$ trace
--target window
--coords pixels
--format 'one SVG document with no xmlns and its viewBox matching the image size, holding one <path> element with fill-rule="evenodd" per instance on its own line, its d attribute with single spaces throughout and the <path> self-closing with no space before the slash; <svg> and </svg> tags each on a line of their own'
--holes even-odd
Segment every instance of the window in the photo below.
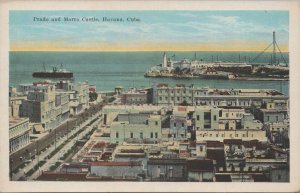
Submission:
<svg viewBox="0 0 300 193">
<path fill-rule="evenodd" d="M 158 125 L 158 122 L 156 120 L 155 125 Z"/>
<path fill-rule="evenodd" d="M 276 121 L 278 121 L 278 116 L 276 116 Z"/>
<path fill-rule="evenodd" d="M 178 102 L 180 99 L 180 97 L 177 97 Z"/>
<path fill-rule="evenodd" d="M 178 126 L 176 125 L 178 124 L 174 123 L 174 127 Z"/>
<path fill-rule="evenodd" d="M 133 138 L 133 132 L 130 133 L 130 138 Z"/>
<path fill-rule="evenodd" d="M 204 151 L 203 150 L 203 146 L 200 146 L 200 152 Z"/>
<path fill-rule="evenodd" d="M 219 137 L 218 133 L 217 135 L 216 133 L 216 137 Z"/>
<path fill-rule="evenodd" d="M 162 97 L 159 97 L 159 100 L 162 100 Z"/>
<path fill-rule="evenodd" d="M 184 123 L 182 123 L 182 127 L 184 127 Z"/>
<path fill-rule="evenodd" d="M 226 113 L 226 117 L 228 117 L 228 113 Z"/>
<path fill-rule="evenodd" d="M 116 132 L 116 138 L 119 138 L 119 134 L 120 133 Z"/>
<path fill-rule="evenodd" d="M 211 125 L 209 123 L 208 125 L 204 125 L 204 128 L 207 129 L 211 128 Z"/>
<path fill-rule="evenodd" d="M 236 134 L 235 137 L 238 137 L 238 134 Z"/>
<path fill-rule="evenodd" d="M 200 117 L 201 116 L 197 115 L 197 119 L 199 122 Z"/>
<path fill-rule="evenodd" d="M 204 119 L 206 119 L 210 120 L 211 118 L 211 113 L 209 112 L 204 112 Z"/>
<path fill-rule="evenodd" d="M 150 133 L 150 138 L 153 138 L 153 132 Z"/>
<path fill-rule="evenodd" d="M 215 122 L 217 118 L 215 114 L 214 116 L 214 120 Z"/>
<path fill-rule="evenodd" d="M 141 131 L 140 135 L 140 139 L 143 139 L 143 133 Z"/>
<path fill-rule="evenodd" d="M 155 132 L 155 138 L 158 138 L 158 134 L 159 133 Z"/>
<path fill-rule="evenodd" d="M 245 137 L 245 134 L 241 135 L 244 137 Z"/>
</svg>

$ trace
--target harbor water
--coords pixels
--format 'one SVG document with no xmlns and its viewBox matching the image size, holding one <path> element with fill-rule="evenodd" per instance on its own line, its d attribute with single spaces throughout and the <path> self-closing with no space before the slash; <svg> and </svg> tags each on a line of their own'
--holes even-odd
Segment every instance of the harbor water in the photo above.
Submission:
<svg viewBox="0 0 300 193">
<path fill-rule="evenodd" d="M 9 61 L 9 82 L 10 86 L 18 86 L 19 84 L 30 83 L 45 79 L 36 78 L 32 77 L 32 71 L 43 71 L 43 63 L 48 70 L 55 66 L 60 67 L 61 63 L 68 70 L 74 72 L 74 82 L 80 82 L 88 80 L 90 84 L 95 85 L 98 91 L 111 91 L 116 86 L 122 86 L 126 89 L 133 87 L 139 88 L 152 86 L 155 83 L 167 83 L 173 85 L 177 83 L 183 83 L 187 85 L 193 84 L 198 87 L 227 88 L 275 89 L 286 94 L 289 94 L 289 81 L 256 81 L 234 80 L 215 80 L 193 79 L 152 78 L 145 78 L 144 73 L 152 66 L 162 63 L 162 52 L 10 52 Z M 176 60 L 185 59 L 193 59 L 209 61 L 214 61 L 247 62 L 255 57 L 260 53 L 252 52 L 195 52 L 167 52 L 168 57 Z M 270 60 L 270 53 L 265 53 L 254 62 L 259 63 L 268 63 Z M 288 54 L 284 53 L 284 57 L 288 62 Z"/>
</svg>

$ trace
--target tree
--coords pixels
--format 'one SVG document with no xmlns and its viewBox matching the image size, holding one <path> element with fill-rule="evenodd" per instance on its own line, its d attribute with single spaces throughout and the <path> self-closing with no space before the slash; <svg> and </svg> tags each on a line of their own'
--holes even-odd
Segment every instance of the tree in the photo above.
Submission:
<svg viewBox="0 0 300 193">
<path fill-rule="evenodd" d="M 96 100 L 97 100 L 98 94 L 95 92 L 90 92 L 89 95 L 89 101 L 92 102 Z"/>
<path fill-rule="evenodd" d="M 189 105 L 187 101 L 185 100 L 179 105 L 184 106 L 188 106 Z"/>
</svg>

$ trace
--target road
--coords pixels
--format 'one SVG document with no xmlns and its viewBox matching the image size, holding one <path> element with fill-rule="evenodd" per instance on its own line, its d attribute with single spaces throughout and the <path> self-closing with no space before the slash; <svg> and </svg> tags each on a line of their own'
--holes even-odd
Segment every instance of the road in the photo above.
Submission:
<svg viewBox="0 0 300 193">
<path fill-rule="evenodd" d="M 27 178 L 27 180 L 33 180 L 37 179 L 40 175 L 42 171 L 48 171 L 49 169 L 55 162 L 60 161 L 60 157 L 62 157 L 64 153 L 68 152 L 68 150 L 72 148 L 78 139 L 76 137 L 71 140 L 59 151 L 50 159 L 42 166 L 41 165 L 40 169 Z M 80 135 L 83 136 L 90 132 L 93 128 L 94 126 L 98 126 L 98 125 L 101 120 L 98 118 L 97 122 L 96 120 L 92 125 L 86 127 L 84 126 L 81 128 L 78 130 L 83 129 Z M 72 134 L 74 134 L 79 130 L 74 131 Z"/>
<path fill-rule="evenodd" d="M 70 131 L 75 125 L 79 125 L 90 118 L 90 117 L 98 112 L 103 109 L 103 104 L 99 103 L 101 104 L 94 105 L 90 107 L 90 108 L 79 114 L 69 119 L 69 120 L 58 127 L 54 129 L 46 135 L 37 140 L 33 142 L 16 152 L 10 155 L 10 172 L 13 171 L 27 160 L 29 160 L 35 157 L 37 153 L 39 154 L 53 143 L 54 143 L 56 139 L 60 138 L 66 135 L 68 139 L 68 136 Z"/>
<path fill-rule="evenodd" d="M 99 124 L 99 116 L 101 115 L 101 111 L 82 124 L 70 131 L 69 135 L 71 136 L 77 133 L 77 137 L 74 138 L 70 140 L 57 152 L 49 159 L 48 160 L 48 155 L 53 152 L 53 151 L 67 140 L 67 136 L 63 137 L 58 140 L 57 141 L 56 147 L 53 145 L 43 151 L 34 159 L 29 163 L 21 170 L 12 176 L 12 180 L 32 180 L 37 178 L 41 173 L 41 171 L 45 171 L 49 169 L 54 162 L 61 161 L 59 162 L 63 161 L 58 159 L 72 147 L 76 141 L 78 136 L 83 136 L 87 133 L 92 130 L 92 129 L 95 125 Z M 32 174 L 28 176 L 25 175 L 28 171 L 38 164 L 42 160 L 47 162 Z M 92 125 L 88 126 L 90 124 L 92 120 L 98 120 L 92 123 Z"/>
</svg>

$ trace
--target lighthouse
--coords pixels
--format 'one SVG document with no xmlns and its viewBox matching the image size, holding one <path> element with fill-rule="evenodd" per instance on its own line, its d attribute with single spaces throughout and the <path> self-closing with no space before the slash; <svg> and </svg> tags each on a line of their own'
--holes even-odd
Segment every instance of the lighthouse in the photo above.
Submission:
<svg viewBox="0 0 300 193">
<path fill-rule="evenodd" d="M 166 52 L 164 52 L 163 57 L 163 62 L 162 67 L 165 68 L 167 67 L 167 59 Z"/>
</svg>

